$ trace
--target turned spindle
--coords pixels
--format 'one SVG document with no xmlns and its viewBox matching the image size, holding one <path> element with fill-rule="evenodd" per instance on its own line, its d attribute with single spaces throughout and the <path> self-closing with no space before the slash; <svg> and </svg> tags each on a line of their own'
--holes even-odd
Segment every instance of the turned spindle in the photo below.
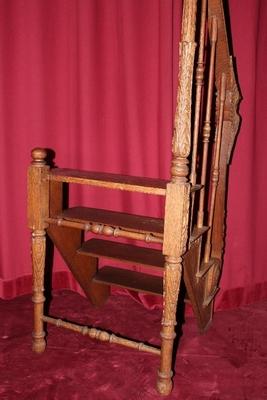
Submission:
<svg viewBox="0 0 267 400">
<path fill-rule="evenodd" d="M 158 355 L 160 354 L 160 349 L 150 345 L 141 342 L 137 342 L 126 338 L 120 337 L 102 330 L 94 328 L 91 328 L 87 326 L 83 326 L 47 316 L 43 316 L 43 321 L 47 322 L 56 326 L 65 328 L 81 334 L 85 336 L 89 336 L 92 339 L 99 340 L 99 341 L 112 343 L 120 345 L 137 350 L 146 352 Z"/>
<path fill-rule="evenodd" d="M 192 153 L 191 161 L 190 182 L 193 187 L 196 184 L 197 174 L 196 175 L 197 159 L 198 143 L 200 122 L 201 112 L 201 103 L 203 95 L 205 64 L 204 56 L 205 50 L 206 25 L 207 11 L 207 0 L 202 0 L 201 7 L 201 18 L 199 40 L 199 44 L 198 57 L 196 71 L 195 81 L 196 89 L 195 99 L 194 122 L 193 134 Z M 192 193 L 191 198 L 190 226 L 190 235 L 192 231 L 195 197 L 195 193 Z"/>
<path fill-rule="evenodd" d="M 217 38 L 217 19 L 213 16 L 211 23 L 211 48 L 210 61 L 209 72 L 208 87 L 207 102 L 205 119 L 203 129 L 203 153 L 202 158 L 201 181 L 202 188 L 200 194 L 198 216 L 197 225 L 200 229 L 203 225 L 204 215 L 205 189 L 207 170 L 207 166 L 209 146 L 210 135 L 211 131 L 211 122 L 212 102 L 214 85 L 215 69 L 215 58 Z"/>
<path fill-rule="evenodd" d="M 205 38 L 206 24 L 207 4 L 207 0 L 202 0 L 201 13 L 201 21 L 199 45 L 198 56 L 195 81 L 196 89 L 194 120 L 192 152 L 191 170 L 190 177 L 190 181 L 192 185 L 196 185 L 196 174 L 197 152 L 200 120 L 201 102 L 204 83 L 205 64 L 204 60 Z"/>
<path fill-rule="evenodd" d="M 90 222 L 87 223 L 70 221 L 59 218 L 47 218 L 46 221 L 50 224 L 55 224 L 59 226 L 65 227 L 69 227 L 77 229 L 81 229 L 87 232 L 91 232 L 95 234 L 103 235 L 104 236 L 123 237 L 147 242 L 148 243 L 162 243 L 163 241 L 162 237 L 163 235 L 159 233 L 158 234 L 152 233 L 145 233 L 130 231 L 123 229 L 119 227 L 115 227 L 107 225 Z"/>
</svg>

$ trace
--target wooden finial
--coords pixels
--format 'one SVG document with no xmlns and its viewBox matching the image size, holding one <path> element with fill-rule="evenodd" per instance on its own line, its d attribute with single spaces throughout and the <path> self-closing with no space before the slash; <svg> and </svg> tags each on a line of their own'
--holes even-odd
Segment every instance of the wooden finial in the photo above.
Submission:
<svg viewBox="0 0 267 400">
<path fill-rule="evenodd" d="M 32 160 L 32 164 L 38 166 L 42 166 L 46 164 L 47 151 L 45 149 L 41 148 L 34 148 L 31 152 Z"/>
</svg>

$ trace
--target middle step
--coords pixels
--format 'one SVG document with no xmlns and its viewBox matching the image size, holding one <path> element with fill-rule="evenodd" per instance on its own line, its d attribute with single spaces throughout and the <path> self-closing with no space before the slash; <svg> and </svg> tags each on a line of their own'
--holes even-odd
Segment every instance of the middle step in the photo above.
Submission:
<svg viewBox="0 0 267 400">
<path fill-rule="evenodd" d="M 85 254 L 97 257 L 102 257 L 140 264 L 158 268 L 163 271 L 164 263 L 164 257 L 161 251 L 159 250 L 120 243 L 99 239 L 91 239 L 84 242 L 81 247 L 77 252 L 81 254 Z"/>
</svg>

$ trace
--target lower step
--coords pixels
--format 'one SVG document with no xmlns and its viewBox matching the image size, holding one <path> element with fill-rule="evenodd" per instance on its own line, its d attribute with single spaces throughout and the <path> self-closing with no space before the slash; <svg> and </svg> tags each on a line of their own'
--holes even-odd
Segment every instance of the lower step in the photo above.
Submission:
<svg viewBox="0 0 267 400">
<path fill-rule="evenodd" d="M 108 258 L 115 259 L 136 264 L 151 266 L 155 267 L 162 271 L 164 266 L 164 257 L 161 251 L 159 250 L 148 248 L 121 243 L 98 239 L 91 239 L 83 243 L 82 246 L 78 251 L 79 255 L 80 254 L 90 255 L 96 257 L 103 257 Z"/>
<path fill-rule="evenodd" d="M 157 295 L 163 295 L 163 281 L 162 277 L 150 275 L 130 270 L 105 266 L 99 270 L 93 279 L 94 282 L 110 285 L 114 285 L 136 291 L 146 293 Z"/>
</svg>

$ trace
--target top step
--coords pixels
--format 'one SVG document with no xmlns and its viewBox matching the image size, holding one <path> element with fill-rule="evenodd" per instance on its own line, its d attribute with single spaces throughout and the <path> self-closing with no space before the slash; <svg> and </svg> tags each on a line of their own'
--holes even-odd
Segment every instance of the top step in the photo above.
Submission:
<svg viewBox="0 0 267 400">
<path fill-rule="evenodd" d="M 169 181 L 166 180 L 131 176 L 90 171 L 85 171 L 70 169 L 60 169 L 55 168 L 50 170 L 49 179 L 55 181 L 74 183 L 84 184 L 106 188 L 124 190 L 143 193 L 160 195 L 164 196 L 166 192 L 166 186 Z"/>
<path fill-rule="evenodd" d="M 52 168 L 49 173 L 49 179 L 55 181 L 91 185 L 106 188 L 123 190 L 164 196 L 166 193 L 166 187 L 169 180 L 123 175 L 109 173 L 99 172 L 60 168 Z M 202 185 L 196 185 L 190 189 L 193 192 L 200 189 Z"/>
</svg>

